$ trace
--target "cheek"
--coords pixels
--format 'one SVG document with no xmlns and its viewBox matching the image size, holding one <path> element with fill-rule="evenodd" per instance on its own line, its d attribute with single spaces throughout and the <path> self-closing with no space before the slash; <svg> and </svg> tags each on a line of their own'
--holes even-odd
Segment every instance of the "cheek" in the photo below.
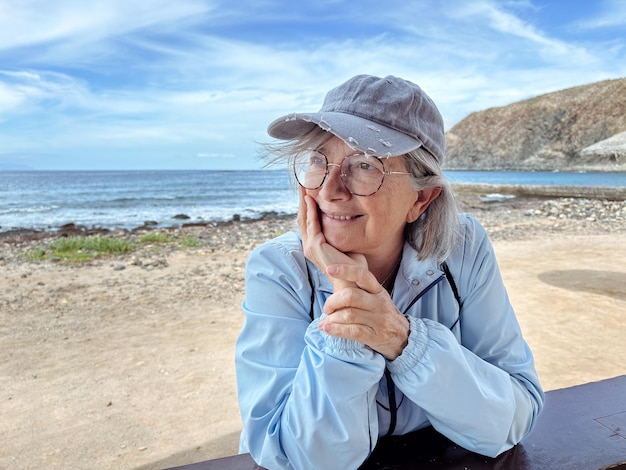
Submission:
<svg viewBox="0 0 626 470">
<path fill-rule="evenodd" d="M 374 231 L 381 233 L 388 233 L 391 231 L 395 231 L 404 226 L 406 222 L 406 213 L 402 211 L 392 199 L 386 199 L 383 203 L 383 201 L 375 207 L 371 207 L 368 213 L 370 222 L 369 227 Z"/>
<path fill-rule="evenodd" d="M 404 193 L 402 196 L 389 199 L 384 210 L 380 215 L 382 220 L 391 227 L 395 228 L 402 227 L 407 224 L 414 221 L 417 217 L 415 217 L 416 212 L 415 205 L 415 201 L 412 194 Z M 414 194 L 415 198 L 417 198 L 417 194 Z"/>
<path fill-rule="evenodd" d="M 403 186 L 394 185 L 390 185 L 386 188 L 383 186 L 379 192 L 380 196 L 373 209 L 381 219 L 392 221 L 396 220 L 405 221 L 408 213 L 412 209 L 413 195 L 414 191 Z"/>
</svg>

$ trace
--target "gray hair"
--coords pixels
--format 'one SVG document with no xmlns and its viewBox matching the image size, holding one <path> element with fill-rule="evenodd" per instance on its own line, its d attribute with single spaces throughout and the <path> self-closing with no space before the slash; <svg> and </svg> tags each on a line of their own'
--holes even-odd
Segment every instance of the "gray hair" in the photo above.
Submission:
<svg viewBox="0 0 626 470">
<path fill-rule="evenodd" d="M 460 232 L 457 206 L 452 189 L 436 159 L 423 148 L 423 146 L 402 156 L 408 172 L 412 174 L 412 183 L 417 190 L 434 187 L 440 187 L 441 191 L 419 218 L 405 227 L 405 239 L 418 253 L 418 259 L 436 258 L 439 262 L 445 260 L 452 250 L 456 242 Z M 335 136 L 316 126 L 313 130 L 296 139 L 277 143 L 262 144 L 260 155 L 262 159 L 266 161 L 268 166 L 287 163 L 290 169 L 294 161 L 312 148 L 317 148 Z M 290 172 L 292 184 L 297 185 L 293 173 Z"/>
<path fill-rule="evenodd" d="M 445 260 L 448 256 L 457 242 L 460 232 L 459 218 L 457 204 L 450 184 L 437 161 L 428 151 L 421 147 L 407 153 L 403 156 L 407 169 L 411 173 L 414 187 L 419 190 L 427 188 L 440 187 L 441 192 L 429 205 L 419 218 L 405 227 L 405 240 L 417 250 L 419 259 L 435 258 L 439 261 Z"/>
</svg>

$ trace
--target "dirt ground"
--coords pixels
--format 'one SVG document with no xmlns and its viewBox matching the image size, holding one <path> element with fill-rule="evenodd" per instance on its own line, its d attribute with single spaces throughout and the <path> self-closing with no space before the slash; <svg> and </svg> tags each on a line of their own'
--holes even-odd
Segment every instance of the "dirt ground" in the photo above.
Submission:
<svg viewBox="0 0 626 470">
<path fill-rule="evenodd" d="M 231 243 L 230 249 L 200 248 L 152 255 L 141 262 L 129 257 L 70 267 L 56 263 L 0 262 L 0 469 L 161 469 L 236 453 L 241 425 L 237 405 L 233 360 L 234 345 L 242 320 L 241 307 L 244 263 L 250 247 Z M 533 350 L 544 389 L 549 390 L 625 374 L 626 245 L 624 233 L 578 233 L 573 229 L 566 232 L 545 230 L 531 236 L 495 237 L 494 244 L 509 293 L 527 340 Z"/>
</svg>

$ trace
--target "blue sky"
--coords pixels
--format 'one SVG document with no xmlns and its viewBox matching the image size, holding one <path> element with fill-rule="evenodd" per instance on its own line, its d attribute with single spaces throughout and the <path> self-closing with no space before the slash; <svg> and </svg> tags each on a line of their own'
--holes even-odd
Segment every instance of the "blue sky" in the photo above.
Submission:
<svg viewBox="0 0 626 470">
<path fill-rule="evenodd" d="M 407 1 L 333 0 L 300 1 L 288 0 L 90 0 L 0 0 L 0 168 L 24 166 L 40 170 L 97 169 L 247 169 L 262 167 L 256 156 L 257 142 L 267 141 L 266 126 L 275 118 L 293 111 L 317 111 L 327 90 L 356 74 L 395 75 L 417 82 L 438 104 L 448 129 L 473 111 L 504 105 L 536 95 L 606 79 L 626 77 L 626 2 L 619 0 L 546 0 L 542 1 L 448 0 Z"/>
</svg>

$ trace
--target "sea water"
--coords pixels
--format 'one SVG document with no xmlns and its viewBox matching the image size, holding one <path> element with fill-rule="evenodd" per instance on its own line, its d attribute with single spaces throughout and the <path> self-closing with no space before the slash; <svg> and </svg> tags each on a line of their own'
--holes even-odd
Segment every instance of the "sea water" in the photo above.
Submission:
<svg viewBox="0 0 626 470">
<path fill-rule="evenodd" d="M 130 229 L 149 223 L 159 226 L 171 226 L 192 222 L 217 222 L 229 220 L 236 216 L 242 219 L 255 219 L 272 214 L 289 214 L 297 212 L 297 198 L 285 171 L 26 171 L 22 172 L 0 172 L 0 231 L 22 228 L 51 230 L 68 223 L 93 227 Z M 180 219 L 175 216 L 185 216 L 189 219 Z"/>
<path fill-rule="evenodd" d="M 175 171 L 0 171 L 0 232 L 21 228 L 44 230 L 54 230 L 67 223 L 93 227 L 130 229 L 149 223 L 159 226 L 174 226 L 192 222 L 206 223 L 232 220 L 234 216 L 246 220 L 270 216 L 296 214 L 298 205 L 297 194 L 285 170 L 216 171 L 204 170 Z M 626 186 L 626 173 L 552 173 L 530 172 L 471 172 L 455 171 L 446 173 L 450 181 L 507 184 L 569 185 L 590 186 Z M 189 219 L 180 219 L 175 216 L 185 216 Z"/>
</svg>

